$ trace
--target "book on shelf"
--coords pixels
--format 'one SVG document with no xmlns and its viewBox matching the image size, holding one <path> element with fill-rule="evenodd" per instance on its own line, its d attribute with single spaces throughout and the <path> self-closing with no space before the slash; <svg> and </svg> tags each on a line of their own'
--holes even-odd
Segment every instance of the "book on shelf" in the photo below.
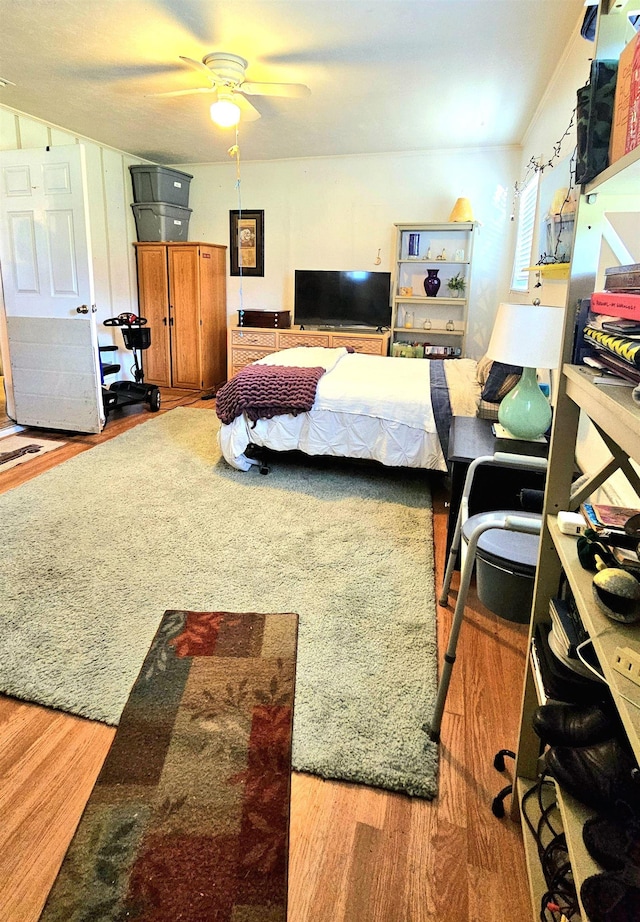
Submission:
<svg viewBox="0 0 640 922">
<path fill-rule="evenodd" d="M 584 628 L 574 607 L 572 608 L 569 601 L 553 596 L 549 601 L 549 610 L 553 632 L 557 640 L 561 645 L 561 649 L 566 656 L 573 658 L 577 657 L 577 646 L 588 639 L 588 635 Z"/>
<path fill-rule="evenodd" d="M 585 365 L 596 369 L 601 372 L 601 377 L 596 379 L 594 383 L 635 385 L 640 383 L 640 369 L 626 362 L 614 354 L 605 352 L 601 350 L 596 350 L 593 355 L 584 357 L 583 361 Z"/>
<path fill-rule="evenodd" d="M 633 571 L 636 575 L 640 574 L 640 559 L 637 550 L 630 548 L 625 548 L 613 546 L 611 551 L 617 563 L 621 568 Z"/>
<path fill-rule="evenodd" d="M 627 291 L 604 291 L 602 292 L 594 292 L 591 296 L 591 309 L 594 313 L 601 314 L 606 314 L 617 317 L 640 320 L 640 293 L 635 293 Z"/>
<path fill-rule="evenodd" d="M 628 291 L 640 293 L 640 264 L 628 264 L 615 267 L 606 268 L 604 287 L 606 291 Z"/>
<path fill-rule="evenodd" d="M 633 369 L 640 371 L 640 338 L 635 339 L 610 333 L 589 324 L 584 330 L 584 336 L 587 341 L 593 343 L 599 353 L 608 353 L 615 356 Z"/>
<path fill-rule="evenodd" d="M 602 684 L 595 679 L 578 660 L 568 657 L 559 658 L 550 644 L 555 644 L 552 631 L 546 626 L 537 624 L 532 641 L 532 648 L 535 662 L 540 674 L 548 703 L 557 702 L 567 703 L 580 701 L 586 703 L 600 700 L 602 693 Z"/>
<path fill-rule="evenodd" d="M 625 524 L 633 516 L 640 514 L 640 509 L 606 504 L 584 502 L 580 506 L 580 510 L 590 528 L 597 532 L 607 531 L 625 533 Z"/>
<path fill-rule="evenodd" d="M 634 339 L 640 337 L 640 320 L 632 320 L 620 318 L 618 319 L 602 319 L 601 328 L 606 332 L 612 333 Z"/>
</svg>

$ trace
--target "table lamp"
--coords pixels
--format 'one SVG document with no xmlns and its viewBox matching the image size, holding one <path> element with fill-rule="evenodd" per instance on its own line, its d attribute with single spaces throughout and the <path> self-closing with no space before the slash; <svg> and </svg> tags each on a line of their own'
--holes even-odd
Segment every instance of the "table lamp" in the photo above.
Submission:
<svg viewBox="0 0 640 922">
<path fill-rule="evenodd" d="M 501 303 L 498 309 L 487 353 L 488 357 L 496 361 L 523 367 L 523 373 L 518 383 L 501 401 L 498 413 L 498 421 L 511 436 L 525 440 L 534 440 L 546 433 L 551 421 L 551 407 L 537 382 L 537 368 L 552 369 L 558 367 L 564 316 L 564 309 L 538 304 L 523 304 Z"/>
</svg>

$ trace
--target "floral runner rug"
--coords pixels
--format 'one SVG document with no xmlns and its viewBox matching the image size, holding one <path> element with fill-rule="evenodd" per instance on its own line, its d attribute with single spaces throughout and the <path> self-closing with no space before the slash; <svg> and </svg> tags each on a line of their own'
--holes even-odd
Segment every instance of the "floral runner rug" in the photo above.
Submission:
<svg viewBox="0 0 640 922">
<path fill-rule="evenodd" d="M 41 916 L 41 922 L 136 919 L 142 922 L 230 922 L 244 919 L 259 922 L 286 922 L 291 743 L 298 615 L 166 611 L 128 700 L 115 737 Z"/>
</svg>

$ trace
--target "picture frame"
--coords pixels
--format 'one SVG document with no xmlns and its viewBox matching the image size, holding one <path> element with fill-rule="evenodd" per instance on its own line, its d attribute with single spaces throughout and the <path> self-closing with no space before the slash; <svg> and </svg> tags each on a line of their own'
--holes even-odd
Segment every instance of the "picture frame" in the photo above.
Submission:
<svg viewBox="0 0 640 922">
<path fill-rule="evenodd" d="M 245 210 L 230 210 L 230 276 L 264 276 L 264 210 Z"/>
</svg>

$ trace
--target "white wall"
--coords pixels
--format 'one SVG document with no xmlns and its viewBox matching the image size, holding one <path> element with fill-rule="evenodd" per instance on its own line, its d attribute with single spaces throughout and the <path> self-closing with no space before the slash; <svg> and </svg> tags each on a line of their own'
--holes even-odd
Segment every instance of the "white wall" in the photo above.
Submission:
<svg viewBox="0 0 640 922">
<path fill-rule="evenodd" d="M 245 277 L 241 281 L 235 277 L 228 280 L 228 314 L 234 323 L 238 307 L 262 308 L 293 309 L 293 274 L 295 269 L 351 269 L 392 271 L 395 223 L 446 221 L 458 196 L 470 198 L 476 220 L 480 222 L 474 247 L 473 275 L 470 293 L 470 329 L 467 341 L 468 354 L 479 357 L 486 347 L 495 309 L 508 284 L 512 233 L 510 193 L 521 156 L 516 148 L 446 151 L 240 163 L 240 188 L 238 192 L 235 163 L 180 165 L 176 167 L 194 175 L 190 190 L 190 239 L 229 244 L 229 210 L 265 210 L 265 278 Z M 382 262 L 378 267 L 373 263 L 379 252 Z"/>
<path fill-rule="evenodd" d="M 573 154 L 576 146 L 576 136 L 575 121 L 565 138 L 576 104 L 576 90 L 585 84 L 589 76 L 590 60 L 594 53 L 594 43 L 584 39 L 579 35 L 579 23 L 561 59 L 523 139 L 518 180 L 523 180 L 532 157 L 547 165 L 551 161 L 557 166 Z M 541 279 L 542 288 L 534 288 L 537 279 L 533 272 L 530 276 L 530 287 L 527 293 L 510 293 L 510 300 L 530 303 L 533 297 L 539 297 L 543 304 L 565 306 L 567 282 Z M 539 260 L 539 238 L 541 215 L 537 215 L 531 266 Z M 553 178 L 553 167 L 546 166 L 542 174 L 541 183 Z M 556 147 L 559 141 L 558 153 L 556 157 Z"/>
<path fill-rule="evenodd" d="M 133 215 L 130 205 L 132 198 L 129 165 L 141 162 L 139 158 L 105 146 L 9 108 L 0 106 L 0 150 L 33 149 L 81 143 L 85 146 L 87 163 L 90 221 L 99 341 L 102 346 L 113 343 L 119 347 L 119 360 L 123 368 L 119 377 L 132 377 L 129 371 L 132 361 L 131 353 L 124 349 L 121 336 L 101 326 L 103 319 L 124 312 L 137 312 L 137 287 L 133 241 L 137 240 Z M 0 345 L 6 361 L 7 349 L 4 326 L 4 307 L 0 302 Z M 11 399 L 7 404 L 11 413 Z"/>
</svg>

